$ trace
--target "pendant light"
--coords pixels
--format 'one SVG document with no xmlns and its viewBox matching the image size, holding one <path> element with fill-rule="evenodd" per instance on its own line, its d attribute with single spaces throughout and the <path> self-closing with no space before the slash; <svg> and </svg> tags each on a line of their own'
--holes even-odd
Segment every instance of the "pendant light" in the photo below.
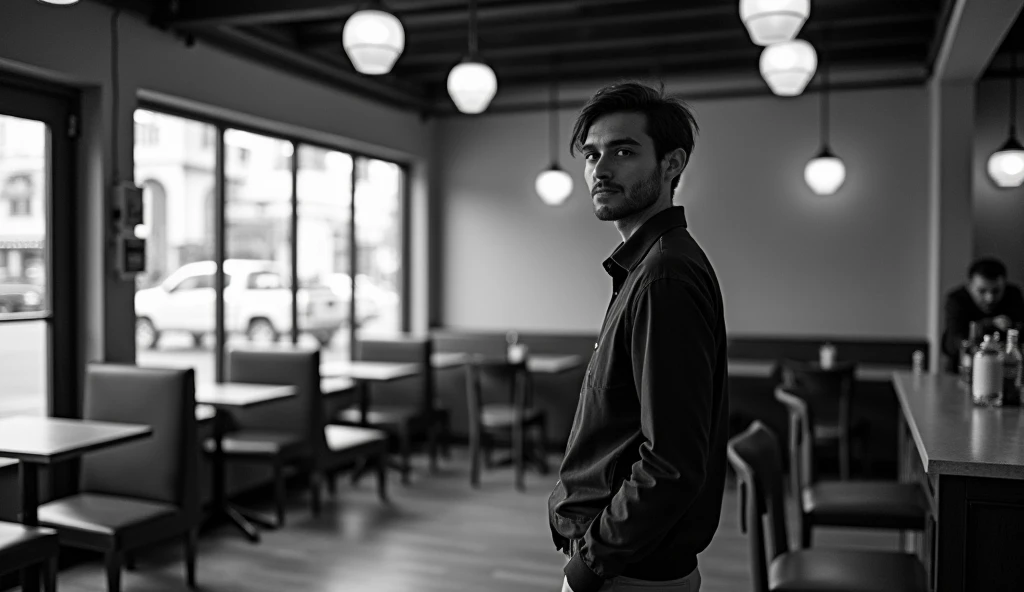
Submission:
<svg viewBox="0 0 1024 592">
<path fill-rule="evenodd" d="M 373 8 L 360 10 L 351 15 L 344 25 L 342 36 L 342 45 L 357 72 L 368 75 L 381 75 L 389 73 L 405 47 L 405 32 L 398 17 L 379 9 L 381 2 L 375 2 Z"/>
<path fill-rule="evenodd" d="M 753 43 L 763 46 L 793 40 L 799 32 L 810 13 L 810 0 L 740 0 L 740 16 Z"/>
<path fill-rule="evenodd" d="M 818 154 L 807 163 L 804 173 L 805 182 L 816 195 L 832 195 L 842 186 L 846 177 L 846 168 L 842 160 L 831 152 L 829 145 L 829 102 L 828 69 L 827 59 L 823 59 L 820 119 L 821 149 Z"/>
<path fill-rule="evenodd" d="M 796 39 L 791 41 L 783 42 L 768 46 L 762 52 L 760 58 L 760 73 L 774 94 L 781 96 L 795 96 L 801 94 L 815 72 L 817 65 L 817 58 L 814 48 L 807 41 Z"/>
<path fill-rule="evenodd" d="M 77 4 L 80 0 L 36 0 L 40 3 L 58 6 L 67 6 Z"/>
<path fill-rule="evenodd" d="M 999 188 L 1012 188 L 1021 186 L 1024 181 L 1024 148 L 1018 140 L 1016 134 L 1016 113 L 1017 109 L 1016 98 L 1016 51 L 1011 54 L 1011 79 L 1009 83 L 1010 111 L 1009 138 L 1003 146 L 989 157 L 987 165 L 987 170 L 990 177 Z"/>
<path fill-rule="evenodd" d="M 557 78 L 553 73 L 551 82 L 549 116 L 549 126 L 551 163 L 550 167 L 539 174 L 535 182 L 535 190 L 542 201 L 549 206 L 557 206 L 562 204 L 571 194 L 573 187 L 573 180 L 569 173 L 560 168 L 557 157 L 558 149 L 558 121 L 557 98 Z"/>
<path fill-rule="evenodd" d="M 496 94 L 497 86 L 496 76 L 490 67 L 478 60 L 477 55 L 478 51 L 476 25 L 476 0 L 469 0 L 469 55 L 451 70 L 447 79 L 447 88 L 450 96 L 460 112 L 470 114 L 477 114 L 483 112 Z"/>
</svg>

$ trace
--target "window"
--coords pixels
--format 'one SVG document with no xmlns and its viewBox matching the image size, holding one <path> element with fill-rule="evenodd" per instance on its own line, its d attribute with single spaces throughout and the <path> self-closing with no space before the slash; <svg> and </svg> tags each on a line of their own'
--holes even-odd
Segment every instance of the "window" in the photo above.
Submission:
<svg viewBox="0 0 1024 592">
<path fill-rule="evenodd" d="M 74 241 L 67 229 L 75 227 L 66 206 L 73 202 L 70 166 L 74 159 L 74 151 L 69 138 L 53 130 L 63 130 L 69 116 L 76 108 L 75 98 L 58 89 L 44 90 L 35 84 L 31 90 L 14 82 L 0 86 L 0 208 L 0 417 L 12 415 L 44 415 L 52 412 L 73 414 L 76 396 L 75 354 L 68 346 L 76 342 L 76 323 L 70 298 L 74 298 Z"/>
<path fill-rule="evenodd" d="M 168 139 L 158 149 L 142 144 L 148 140 L 137 134 L 135 152 L 135 182 L 143 188 L 145 226 L 148 233 L 145 273 L 136 274 L 136 361 L 140 366 L 194 367 L 198 381 L 215 379 L 215 360 L 213 338 L 216 325 L 215 303 L 215 213 L 209 196 L 215 193 L 216 151 L 191 151 L 185 139 L 218 134 L 215 126 L 149 110 L 136 110 L 136 126 L 141 121 L 156 128 L 155 137 Z"/>
<path fill-rule="evenodd" d="M 379 160 L 362 158 L 357 160 L 357 177 L 355 194 L 358 265 L 359 273 L 356 279 L 357 318 L 364 333 L 378 335 L 394 334 L 401 331 L 401 305 L 399 296 L 401 285 L 399 272 L 402 252 L 403 174 L 401 168 L 396 164 Z"/>
<path fill-rule="evenodd" d="M 405 176 L 400 165 L 247 130 L 190 120 L 145 109 L 164 144 L 157 150 L 136 148 L 136 182 L 144 187 L 146 224 L 149 233 L 147 271 L 139 276 L 136 303 L 138 360 L 140 364 L 195 366 L 198 380 L 223 378 L 220 352 L 224 347 L 269 345 L 291 341 L 320 348 L 323 360 L 348 359 L 355 326 L 375 334 L 402 331 Z M 225 279 L 223 326 L 217 326 L 217 245 L 222 236 Z M 223 192 L 218 191 L 216 155 L 220 140 L 224 145 Z M 355 323 L 349 317 L 355 291 Z M 222 327 L 224 343 L 216 341 Z M 224 215 L 220 226 L 218 212 L 222 207 Z"/>
</svg>

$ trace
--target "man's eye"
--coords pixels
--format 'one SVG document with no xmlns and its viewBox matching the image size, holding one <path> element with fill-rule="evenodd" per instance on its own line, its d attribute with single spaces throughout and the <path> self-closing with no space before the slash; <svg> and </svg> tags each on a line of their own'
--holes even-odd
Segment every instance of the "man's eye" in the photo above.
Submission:
<svg viewBox="0 0 1024 592">
<path fill-rule="evenodd" d="M 619 149 L 617 152 L 618 155 L 624 155 L 622 156 L 632 155 L 633 153 L 631 150 L 627 149 Z"/>
<path fill-rule="evenodd" d="M 595 153 L 588 153 L 584 155 L 585 159 L 585 160 L 589 161 L 594 160 L 599 156 Z"/>
</svg>

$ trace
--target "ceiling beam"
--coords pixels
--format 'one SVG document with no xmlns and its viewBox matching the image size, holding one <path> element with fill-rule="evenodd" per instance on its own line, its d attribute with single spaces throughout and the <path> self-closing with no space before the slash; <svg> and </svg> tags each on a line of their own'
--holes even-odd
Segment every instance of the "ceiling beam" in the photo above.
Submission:
<svg viewBox="0 0 1024 592">
<path fill-rule="evenodd" d="M 492 63 L 500 84 L 522 81 L 543 82 L 556 73 L 559 80 L 591 79 L 596 77 L 639 76 L 661 77 L 671 73 L 685 73 L 747 70 L 757 75 L 760 48 L 751 45 L 747 47 L 701 51 L 683 47 L 677 47 L 660 53 L 657 60 L 642 60 L 643 52 L 631 55 L 560 60 L 555 71 L 549 61 L 524 60 L 515 62 Z M 829 48 L 829 63 L 863 62 L 867 58 L 884 62 L 906 62 L 919 59 L 912 53 L 923 56 L 926 40 L 921 38 L 904 38 L 906 39 L 866 40 L 836 45 Z M 427 69 L 403 71 L 400 76 L 428 84 L 442 84 L 449 69 L 440 67 Z"/>
<path fill-rule="evenodd" d="M 961 82 L 972 83 L 980 77 L 1018 16 L 1024 4 L 1022 0 L 975 1 L 957 0 L 952 6 L 947 26 L 941 33 L 941 45 L 936 53 L 933 74 L 941 82 Z"/>
<path fill-rule="evenodd" d="M 357 74 L 349 69 L 342 68 L 340 63 L 334 63 L 307 55 L 283 45 L 281 41 L 232 28 L 225 27 L 206 30 L 196 33 L 197 39 L 211 44 L 278 67 L 290 73 L 301 75 L 361 96 L 381 101 L 396 107 L 424 111 L 429 107 L 418 84 L 406 81 L 390 80 L 386 82 Z"/>
<path fill-rule="evenodd" d="M 344 19 L 367 4 L 364 0 L 181 0 L 178 12 L 169 16 L 167 25 L 181 27 L 243 26 L 306 22 L 321 20 Z M 577 13 L 581 8 L 578 0 L 478 0 L 478 19 L 483 20 L 507 17 L 525 13 L 543 14 L 552 12 Z M 406 15 L 410 22 L 443 22 L 453 19 L 466 20 L 467 4 L 465 0 L 387 0 L 387 9 L 398 14 Z M 587 0 L 588 9 L 596 5 L 626 4 L 632 0 Z"/>
</svg>

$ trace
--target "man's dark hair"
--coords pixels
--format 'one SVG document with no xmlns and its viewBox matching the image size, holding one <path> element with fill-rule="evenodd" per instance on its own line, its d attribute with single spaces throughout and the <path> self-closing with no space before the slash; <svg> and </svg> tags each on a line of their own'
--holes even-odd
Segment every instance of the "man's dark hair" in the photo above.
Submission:
<svg viewBox="0 0 1024 592">
<path fill-rule="evenodd" d="M 680 148 L 687 154 L 684 168 L 688 164 L 694 148 L 696 136 L 699 130 L 696 120 L 690 108 L 681 100 L 665 95 L 663 86 L 657 90 L 639 82 L 627 81 L 612 84 L 597 91 L 584 106 L 580 112 L 573 127 L 570 145 L 570 155 L 574 155 L 574 150 L 581 150 L 592 124 L 600 117 L 613 113 L 628 112 L 640 113 L 646 116 L 646 133 L 653 138 L 656 157 L 658 163 L 670 151 Z M 674 193 L 680 179 L 681 174 L 672 179 L 670 190 Z"/>
<path fill-rule="evenodd" d="M 976 275 L 991 281 L 1006 277 L 1007 271 L 1005 264 L 999 260 L 994 258 L 984 258 L 974 261 L 971 265 L 968 272 L 968 279 Z"/>
</svg>

